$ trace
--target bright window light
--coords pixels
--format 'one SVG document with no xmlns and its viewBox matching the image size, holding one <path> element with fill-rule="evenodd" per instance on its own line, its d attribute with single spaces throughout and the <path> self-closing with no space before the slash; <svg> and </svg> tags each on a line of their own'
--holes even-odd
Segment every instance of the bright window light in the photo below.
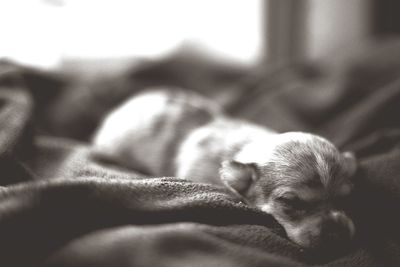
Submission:
<svg viewBox="0 0 400 267">
<path fill-rule="evenodd" d="M 0 57 L 7 57 L 24 63 L 47 67 L 55 66 L 63 58 L 77 57 L 92 58 L 129 57 L 133 56 L 148 57 L 156 57 L 169 52 L 184 42 L 195 43 L 215 54 L 244 63 L 251 63 L 259 57 L 262 39 L 261 32 L 261 10 L 262 0 L 234 1 L 228 0 L 69 0 L 1 0 L 0 5 L 2 12 L 0 19 L 0 31 L 2 36 L 0 44 Z"/>
</svg>

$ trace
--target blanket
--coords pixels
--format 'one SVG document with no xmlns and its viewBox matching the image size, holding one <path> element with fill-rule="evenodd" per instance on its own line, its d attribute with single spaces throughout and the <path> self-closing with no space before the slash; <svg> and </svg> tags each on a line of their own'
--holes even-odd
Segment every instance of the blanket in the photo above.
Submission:
<svg viewBox="0 0 400 267">
<path fill-rule="evenodd" d="M 213 266 L 226 267 L 255 266 L 400 266 L 400 260 L 400 163 L 400 104 L 400 52 L 400 41 L 367 44 L 352 53 L 321 62 L 302 62 L 297 65 L 274 68 L 261 67 L 254 69 L 215 66 L 215 62 L 200 61 L 197 67 L 190 55 L 146 62 L 107 77 L 102 74 L 84 80 L 64 70 L 44 71 L 2 60 L 0 67 L 0 266 L 7 266 Z M 222 187 L 196 183 L 174 177 L 150 177 L 135 171 L 99 162 L 91 154 L 90 136 L 102 117 L 125 98 L 149 86 L 161 84 L 180 86 L 215 97 L 232 116 L 244 118 L 281 131 L 296 130 L 310 131 L 326 136 L 342 149 L 352 149 L 358 157 L 359 169 L 354 179 L 355 189 L 348 207 L 357 229 L 355 240 L 339 250 L 311 253 L 288 240 L 283 230 L 271 216 L 247 206 Z M 179 74 L 183 69 L 186 74 L 183 81 Z"/>
</svg>

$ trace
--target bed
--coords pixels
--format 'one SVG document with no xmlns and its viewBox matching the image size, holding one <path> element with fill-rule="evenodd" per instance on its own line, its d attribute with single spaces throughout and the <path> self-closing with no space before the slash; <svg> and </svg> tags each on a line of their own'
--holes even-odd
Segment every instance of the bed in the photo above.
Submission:
<svg viewBox="0 0 400 267">
<path fill-rule="evenodd" d="M 400 40 L 370 42 L 349 52 L 317 62 L 305 62 L 279 68 L 243 68 L 193 60 L 193 55 L 175 54 L 161 60 L 146 61 L 113 75 L 96 75 L 87 80 L 63 70 L 45 71 L 3 60 L 0 64 L 0 186 L 0 266 L 7 266 L 211 266 L 226 267 L 255 266 L 400 266 L 400 119 Z M 245 205 L 223 188 L 170 177 L 153 177 L 117 166 L 98 162 L 91 153 L 90 137 L 103 116 L 126 98 L 153 85 L 173 85 L 196 91 L 219 100 L 230 115 L 250 120 L 280 131 L 299 130 L 317 133 L 328 138 L 341 148 L 354 151 L 359 161 L 359 168 L 354 181 L 356 185 L 349 208 L 357 228 L 355 240 L 343 249 L 315 254 L 301 248 L 288 240 L 282 228 L 268 215 Z"/>
</svg>

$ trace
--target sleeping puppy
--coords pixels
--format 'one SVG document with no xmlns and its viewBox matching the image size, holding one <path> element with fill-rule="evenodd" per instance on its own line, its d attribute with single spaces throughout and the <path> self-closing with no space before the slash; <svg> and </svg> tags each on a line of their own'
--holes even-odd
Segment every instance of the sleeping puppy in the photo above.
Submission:
<svg viewBox="0 0 400 267">
<path fill-rule="evenodd" d="M 343 244 L 351 239 L 355 231 L 354 223 L 345 213 L 342 206 L 352 190 L 351 176 L 356 172 L 356 160 L 351 152 L 340 153 L 336 147 L 324 138 L 307 133 L 293 132 L 279 134 L 260 126 L 244 121 L 226 117 L 216 104 L 195 94 L 176 90 L 170 91 L 160 89 L 140 94 L 132 98 L 110 113 L 105 119 L 93 138 L 95 154 L 105 160 L 155 176 L 175 176 L 196 181 L 226 186 L 248 204 L 272 215 L 283 227 L 291 240 L 305 248 L 318 248 Z"/>
</svg>

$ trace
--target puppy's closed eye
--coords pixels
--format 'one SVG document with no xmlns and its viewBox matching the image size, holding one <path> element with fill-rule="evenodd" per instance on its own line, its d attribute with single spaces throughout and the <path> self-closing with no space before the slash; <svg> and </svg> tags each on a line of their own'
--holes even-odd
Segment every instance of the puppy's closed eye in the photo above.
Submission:
<svg viewBox="0 0 400 267">
<path fill-rule="evenodd" d="M 285 206 L 285 208 L 299 210 L 303 210 L 309 207 L 309 203 L 303 200 L 296 196 L 281 196 L 275 199 L 281 204 Z"/>
</svg>

